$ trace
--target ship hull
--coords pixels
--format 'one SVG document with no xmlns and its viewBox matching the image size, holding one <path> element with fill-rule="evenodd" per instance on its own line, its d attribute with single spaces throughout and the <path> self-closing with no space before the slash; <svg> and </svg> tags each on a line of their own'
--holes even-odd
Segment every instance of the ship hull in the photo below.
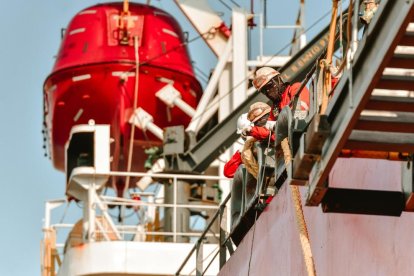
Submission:
<svg viewBox="0 0 414 276">
<path fill-rule="evenodd" d="M 404 213 L 399 217 L 365 215 L 324 213 L 320 207 L 309 207 L 303 206 L 304 214 L 307 225 L 314 262 L 317 275 L 412 275 L 414 268 L 414 249 L 410 245 L 414 243 L 414 238 L 410 230 L 414 227 L 414 222 L 411 213 Z M 219 275 L 308 275 L 298 229 L 296 222 L 295 208 L 291 193 L 291 187 L 285 184 L 244 238 L 235 252 L 221 270 Z M 330 186 L 337 187 L 401 191 L 401 163 L 381 160 L 347 159 L 339 159 L 330 175 Z M 303 203 L 308 189 L 302 186 L 301 193 Z"/>
</svg>

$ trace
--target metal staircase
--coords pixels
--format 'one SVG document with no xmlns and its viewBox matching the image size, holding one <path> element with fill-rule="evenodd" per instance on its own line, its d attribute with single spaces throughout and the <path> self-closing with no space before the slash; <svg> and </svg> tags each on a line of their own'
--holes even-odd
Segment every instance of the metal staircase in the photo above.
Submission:
<svg viewBox="0 0 414 276">
<path fill-rule="evenodd" d="M 326 113 L 322 115 L 317 114 L 305 120 L 295 120 L 291 117 L 290 141 L 294 156 L 290 166 L 275 166 L 277 188 L 287 181 L 290 185 L 305 185 L 309 188 L 306 206 L 321 206 L 324 212 L 394 216 L 400 216 L 403 211 L 414 211 L 414 173 L 411 162 L 402 171 L 402 191 L 365 190 L 359 189 L 330 187 L 327 180 L 334 165 L 343 150 L 370 151 L 374 153 L 390 152 L 404 154 L 408 161 L 412 161 L 414 150 L 414 91 L 414 72 L 414 30 L 409 25 L 412 21 L 414 26 L 414 0 L 404 1 L 382 0 L 376 15 L 366 30 L 352 61 L 352 66 L 345 71 L 335 89 Z M 233 127 L 238 116 L 253 102 L 266 100 L 261 94 L 253 94 L 245 102 L 185 153 L 180 156 L 181 168 L 201 172 L 226 148 L 235 141 L 237 136 Z M 288 64 L 280 70 L 289 81 L 301 81 L 326 48 L 328 28 L 326 28 L 302 50 L 294 56 Z M 261 213 L 257 203 L 260 196 L 260 187 L 254 197 L 240 218 L 240 222 L 229 235 L 237 247 Z M 225 259 L 225 244 L 222 240 L 220 256 Z M 320 51 L 312 52 L 316 47 Z M 179 270 L 175 275 L 181 275 Z M 408 46 L 413 48 L 400 48 Z"/>
<path fill-rule="evenodd" d="M 300 143 L 290 176 L 290 184 L 309 184 L 309 192 L 306 205 L 311 206 L 317 206 L 321 204 L 325 212 L 331 212 L 365 214 L 400 216 L 402 211 L 407 210 L 406 206 L 411 204 L 410 196 L 413 192 L 412 181 L 412 174 L 409 181 L 402 192 L 332 188 L 327 181 L 330 172 L 342 149 L 353 150 L 361 150 L 379 152 L 398 152 L 412 154 L 414 150 L 414 97 L 408 92 L 414 90 L 414 47 L 414 33 L 408 23 L 414 22 L 414 1 L 399 1 L 383 0 L 373 20 L 367 28 L 354 57 L 352 67 L 344 73 L 334 92 L 326 113 L 326 117 L 315 115 L 314 120 L 326 119 L 330 126 L 329 131 L 322 132 L 326 134 L 326 140 L 319 153 L 311 152 L 306 147 L 306 143 Z M 311 127 L 303 137 L 310 137 L 319 131 Z M 308 179 L 294 179 L 294 175 L 308 175 Z M 305 164 L 307 158 L 308 166 L 299 166 Z"/>
</svg>

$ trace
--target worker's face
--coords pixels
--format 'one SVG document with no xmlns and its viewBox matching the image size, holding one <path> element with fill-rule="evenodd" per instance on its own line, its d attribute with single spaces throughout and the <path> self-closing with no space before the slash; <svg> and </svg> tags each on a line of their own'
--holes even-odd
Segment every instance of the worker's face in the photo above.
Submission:
<svg viewBox="0 0 414 276">
<path fill-rule="evenodd" d="M 261 127 L 265 126 L 268 119 L 270 115 L 269 113 L 264 115 L 261 118 L 255 122 L 254 123 L 255 126 L 261 126 Z"/>
<path fill-rule="evenodd" d="M 279 77 L 276 77 L 272 79 L 265 85 L 260 89 L 260 92 L 264 94 L 275 104 L 279 103 L 281 100 L 281 96 L 283 93 L 283 83 L 280 79 Z"/>
<path fill-rule="evenodd" d="M 374 2 L 369 2 L 371 3 L 366 3 L 365 11 L 366 10 L 370 10 L 376 7 L 378 5 Z"/>
</svg>

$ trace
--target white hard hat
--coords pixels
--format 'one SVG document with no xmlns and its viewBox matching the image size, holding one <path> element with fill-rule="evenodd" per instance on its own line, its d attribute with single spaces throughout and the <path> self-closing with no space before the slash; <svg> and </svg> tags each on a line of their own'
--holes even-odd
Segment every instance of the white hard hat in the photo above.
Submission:
<svg viewBox="0 0 414 276">
<path fill-rule="evenodd" d="M 256 71 L 256 73 L 255 77 L 253 81 L 253 84 L 257 90 L 259 90 L 265 85 L 274 77 L 281 74 L 278 71 L 270 67 L 262 67 Z"/>
<path fill-rule="evenodd" d="M 252 123 L 248 120 L 247 115 L 247 113 L 242 113 L 244 114 L 240 115 L 237 121 L 237 134 L 241 134 L 242 133 L 244 129 L 249 128 L 247 127 L 252 126 Z"/>
</svg>

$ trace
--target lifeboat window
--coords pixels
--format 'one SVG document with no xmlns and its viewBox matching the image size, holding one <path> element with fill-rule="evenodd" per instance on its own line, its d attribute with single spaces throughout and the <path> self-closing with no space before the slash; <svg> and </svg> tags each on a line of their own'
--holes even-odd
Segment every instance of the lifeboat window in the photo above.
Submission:
<svg viewBox="0 0 414 276">
<path fill-rule="evenodd" d="M 72 138 L 66 152 L 67 156 L 66 164 L 67 172 L 67 180 L 68 182 L 72 171 L 75 167 L 86 166 L 90 167 L 94 166 L 94 137 L 93 132 L 83 132 L 81 133 L 75 133 Z"/>
<path fill-rule="evenodd" d="M 135 35 L 138 37 L 139 45 L 140 46 L 142 42 L 142 37 L 144 20 L 144 16 L 133 15 L 125 16 L 122 19 L 125 27 L 128 31 L 122 29 L 121 22 L 121 17 L 117 12 L 113 12 L 108 15 L 108 46 L 115 46 L 119 45 L 123 34 L 127 32 L 128 38 L 128 45 L 133 46 L 134 40 Z"/>
</svg>

